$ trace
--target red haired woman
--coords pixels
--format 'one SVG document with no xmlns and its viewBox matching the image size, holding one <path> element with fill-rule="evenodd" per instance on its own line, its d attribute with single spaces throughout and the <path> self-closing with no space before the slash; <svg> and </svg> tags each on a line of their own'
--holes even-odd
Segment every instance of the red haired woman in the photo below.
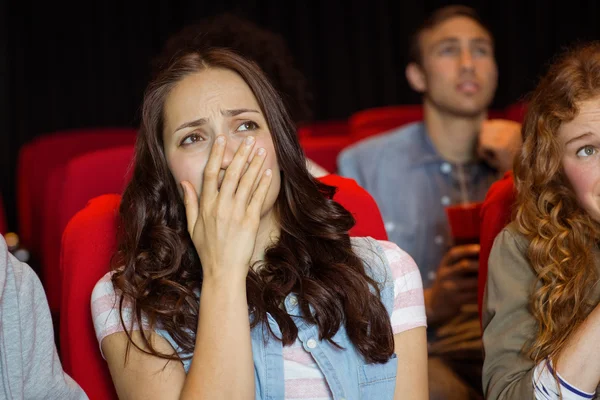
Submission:
<svg viewBox="0 0 600 400">
<path fill-rule="evenodd" d="M 515 220 L 496 239 L 489 261 L 489 273 L 483 319 L 485 358 L 483 376 L 484 389 L 488 399 L 584 399 L 597 398 L 596 389 L 600 381 L 600 355 L 597 350 L 600 339 L 600 287 L 598 283 L 600 268 L 600 253 L 598 249 L 600 228 L 600 43 L 593 43 L 570 50 L 554 63 L 533 93 L 523 128 L 524 145 L 515 165 L 515 180 L 518 192 Z"/>
</svg>

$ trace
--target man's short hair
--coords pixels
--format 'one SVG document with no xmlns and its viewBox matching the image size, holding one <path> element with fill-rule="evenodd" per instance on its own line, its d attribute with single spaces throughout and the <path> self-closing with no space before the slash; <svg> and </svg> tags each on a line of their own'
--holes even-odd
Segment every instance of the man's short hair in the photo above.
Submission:
<svg viewBox="0 0 600 400">
<path fill-rule="evenodd" d="M 421 66 L 422 60 L 422 51 L 420 41 L 421 36 L 423 32 L 434 28 L 452 18 L 459 17 L 465 17 L 473 20 L 486 30 L 489 35 L 493 38 L 493 36 L 489 27 L 480 16 L 475 9 L 467 6 L 459 5 L 451 5 L 435 10 L 419 27 L 413 34 L 410 40 L 409 47 L 409 63 L 415 63 Z"/>
</svg>

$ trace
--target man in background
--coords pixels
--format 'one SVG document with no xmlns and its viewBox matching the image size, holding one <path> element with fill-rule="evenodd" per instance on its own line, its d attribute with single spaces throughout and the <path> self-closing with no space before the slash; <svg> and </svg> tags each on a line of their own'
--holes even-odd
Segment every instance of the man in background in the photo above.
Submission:
<svg viewBox="0 0 600 400">
<path fill-rule="evenodd" d="M 420 269 L 425 290 L 425 302 L 429 328 L 430 359 L 429 365 L 430 395 L 432 399 L 465 399 L 481 397 L 481 380 L 482 350 L 476 304 L 479 244 L 454 245 L 444 207 L 463 202 L 482 201 L 490 185 L 512 167 L 512 161 L 521 144 L 520 125 L 511 121 L 497 120 L 487 121 L 487 111 L 497 87 L 497 68 L 494 55 L 494 42 L 490 31 L 473 9 L 463 6 L 450 6 L 435 11 L 416 32 L 411 44 L 410 61 L 406 69 L 406 76 L 411 87 L 423 96 L 424 117 L 422 121 L 355 144 L 340 154 L 338 164 L 341 175 L 353 178 L 375 198 L 381 210 L 389 238 L 412 256 Z"/>
</svg>

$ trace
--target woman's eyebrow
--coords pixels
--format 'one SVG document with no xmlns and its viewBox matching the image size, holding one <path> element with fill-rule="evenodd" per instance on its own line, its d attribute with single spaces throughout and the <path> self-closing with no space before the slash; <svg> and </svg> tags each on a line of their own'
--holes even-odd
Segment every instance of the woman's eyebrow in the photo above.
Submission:
<svg viewBox="0 0 600 400">
<path fill-rule="evenodd" d="M 592 133 L 591 132 L 587 132 L 569 140 L 565 143 L 565 146 L 570 144 L 571 143 L 576 141 L 587 137 L 592 135 Z"/>
<path fill-rule="evenodd" d="M 174 132 L 176 132 L 183 129 L 191 127 L 197 127 L 203 125 L 207 123 L 207 119 L 205 118 L 200 118 L 195 120 L 186 122 L 179 126 Z"/>
<path fill-rule="evenodd" d="M 253 109 L 249 109 L 241 108 L 243 109 L 238 109 L 222 110 L 221 113 L 223 116 L 232 117 L 236 116 L 243 113 L 248 112 L 259 113 L 259 111 Z"/>
</svg>

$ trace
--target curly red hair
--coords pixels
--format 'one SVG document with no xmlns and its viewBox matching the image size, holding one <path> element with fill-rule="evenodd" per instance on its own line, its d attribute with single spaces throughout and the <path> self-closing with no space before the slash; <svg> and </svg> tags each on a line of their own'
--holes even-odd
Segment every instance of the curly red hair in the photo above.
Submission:
<svg viewBox="0 0 600 400">
<path fill-rule="evenodd" d="M 571 49 L 554 62 L 533 93 L 523 127 L 524 144 L 515 161 L 515 180 L 518 192 L 515 218 L 518 230 L 529 240 L 528 257 L 537 278 L 531 297 L 531 310 L 537 322 L 537 333 L 528 347 L 528 354 L 536 363 L 546 358 L 555 360 L 565 346 L 567 340 L 585 319 L 593 307 L 590 296 L 592 289 L 598 278 L 592 250 L 597 244 L 599 236 L 599 225 L 580 206 L 572 188 L 562 169 L 563 150 L 557 138 L 559 127 L 577 116 L 580 103 L 600 96 L 600 41 Z"/>
</svg>

